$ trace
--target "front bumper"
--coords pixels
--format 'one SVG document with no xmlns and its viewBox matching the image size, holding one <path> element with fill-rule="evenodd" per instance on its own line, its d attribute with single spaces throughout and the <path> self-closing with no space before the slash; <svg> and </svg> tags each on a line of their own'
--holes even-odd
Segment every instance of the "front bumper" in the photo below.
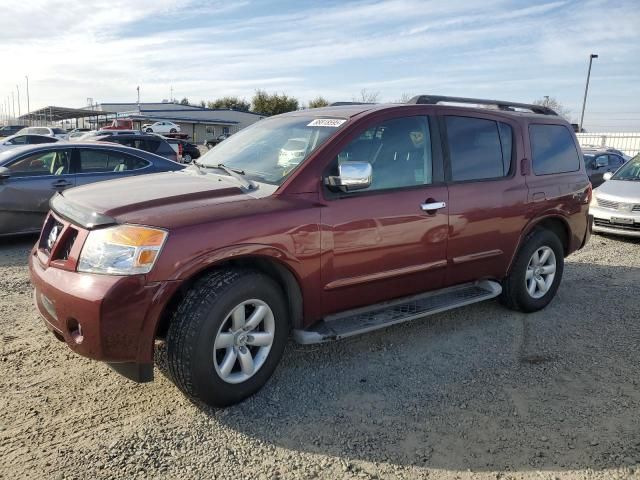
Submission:
<svg viewBox="0 0 640 480">
<path fill-rule="evenodd" d="M 593 231 L 596 232 L 640 238 L 640 212 L 631 212 L 605 208 L 597 206 L 590 207 L 589 213 L 593 218 Z"/>
</svg>

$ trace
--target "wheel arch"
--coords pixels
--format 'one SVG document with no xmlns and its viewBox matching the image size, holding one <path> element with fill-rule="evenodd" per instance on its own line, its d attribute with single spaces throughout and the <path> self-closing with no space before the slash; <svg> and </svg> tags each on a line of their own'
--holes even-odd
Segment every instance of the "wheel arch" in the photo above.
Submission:
<svg viewBox="0 0 640 480">
<path fill-rule="evenodd" d="M 232 269 L 249 269 L 261 272 L 275 280 L 282 290 L 288 307 L 290 328 L 298 328 L 302 326 L 303 314 L 303 297 L 299 279 L 291 268 L 283 262 L 271 256 L 255 254 L 248 254 L 235 257 L 221 259 L 195 271 L 182 281 L 181 285 L 173 294 L 165 306 L 155 327 L 154 338 L 161 338 L 166 334 L 173 313 L 184 297 L 186 293 L 199 279 L 215 270 L 227 268 Z"/>
<path fill-rule="evenodd" d="M 537 229 L 544 229 L 553 232 L 559 239 L 563 247 L 564 255 L 567 256 L 570 249 L 571 230 L 567 219 L 559 215 L 552 215 L 537 218 L 526 226 L 521 233 L 517 247 L 514 252 L 509 264 L 508 272 L 510 272 L 516 257 L 530 233 Z"/>
</svg>

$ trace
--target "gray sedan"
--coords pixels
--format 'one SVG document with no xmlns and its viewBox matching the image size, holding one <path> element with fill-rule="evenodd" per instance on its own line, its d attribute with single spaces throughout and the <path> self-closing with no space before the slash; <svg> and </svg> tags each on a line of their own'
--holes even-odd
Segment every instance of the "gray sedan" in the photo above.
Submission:
<svg viewBox="0 0 640 480">
<path fill-rule="evenodd" d="M 182 170 L 184 166 L 156 155 L 139 150 L 119 145 L 91 143 L 71 143 L 61 142 L 56 144 L 48 144 L 19 147 L 0 153 L 0 236 L 39 232 L 49 207 L 49 200 L 55 193 L 75 186 L 127 176 L 169 171 Z"/>
</svg>

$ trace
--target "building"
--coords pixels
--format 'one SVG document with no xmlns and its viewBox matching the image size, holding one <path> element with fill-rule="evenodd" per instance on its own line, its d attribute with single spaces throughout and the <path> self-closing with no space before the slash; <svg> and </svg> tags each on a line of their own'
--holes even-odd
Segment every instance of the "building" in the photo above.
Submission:
<svg viewBox="0 0 640 480">
<path fill-rule="evenodd" d="M 149 103 L 104 103 L 96 105 L 95 110 L 109 112 L 105 119 L 108 121 L 114 118 L 128 118 L 134 120 L 134 124 L 139 127 L 146 123 L 152 123 L 158 121 L 170 121 L 180 125 L 182 132 L 188 134 L 193 141 L 200 143 L 218 136 L 224 133 L 234 133 L 265 117 L 265 115 L 249 112 L 227 109 L 212 109 L 201 107 L 167 102 Z"/>
</svg>

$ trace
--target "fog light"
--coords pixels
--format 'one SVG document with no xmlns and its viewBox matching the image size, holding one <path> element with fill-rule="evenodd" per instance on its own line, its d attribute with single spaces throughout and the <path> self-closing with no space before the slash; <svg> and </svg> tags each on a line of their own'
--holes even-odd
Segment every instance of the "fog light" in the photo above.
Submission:
<svg viewBox="0 0 640 480">
<path fill-rule="evenodd" d="M 70 335 L 76 344 L 79 344 L 83 342 L 83 334 L 81 325 L 78 321 L 74 319 L 70 319 L 68 322 L 68 330 Z"/>
</svg>

